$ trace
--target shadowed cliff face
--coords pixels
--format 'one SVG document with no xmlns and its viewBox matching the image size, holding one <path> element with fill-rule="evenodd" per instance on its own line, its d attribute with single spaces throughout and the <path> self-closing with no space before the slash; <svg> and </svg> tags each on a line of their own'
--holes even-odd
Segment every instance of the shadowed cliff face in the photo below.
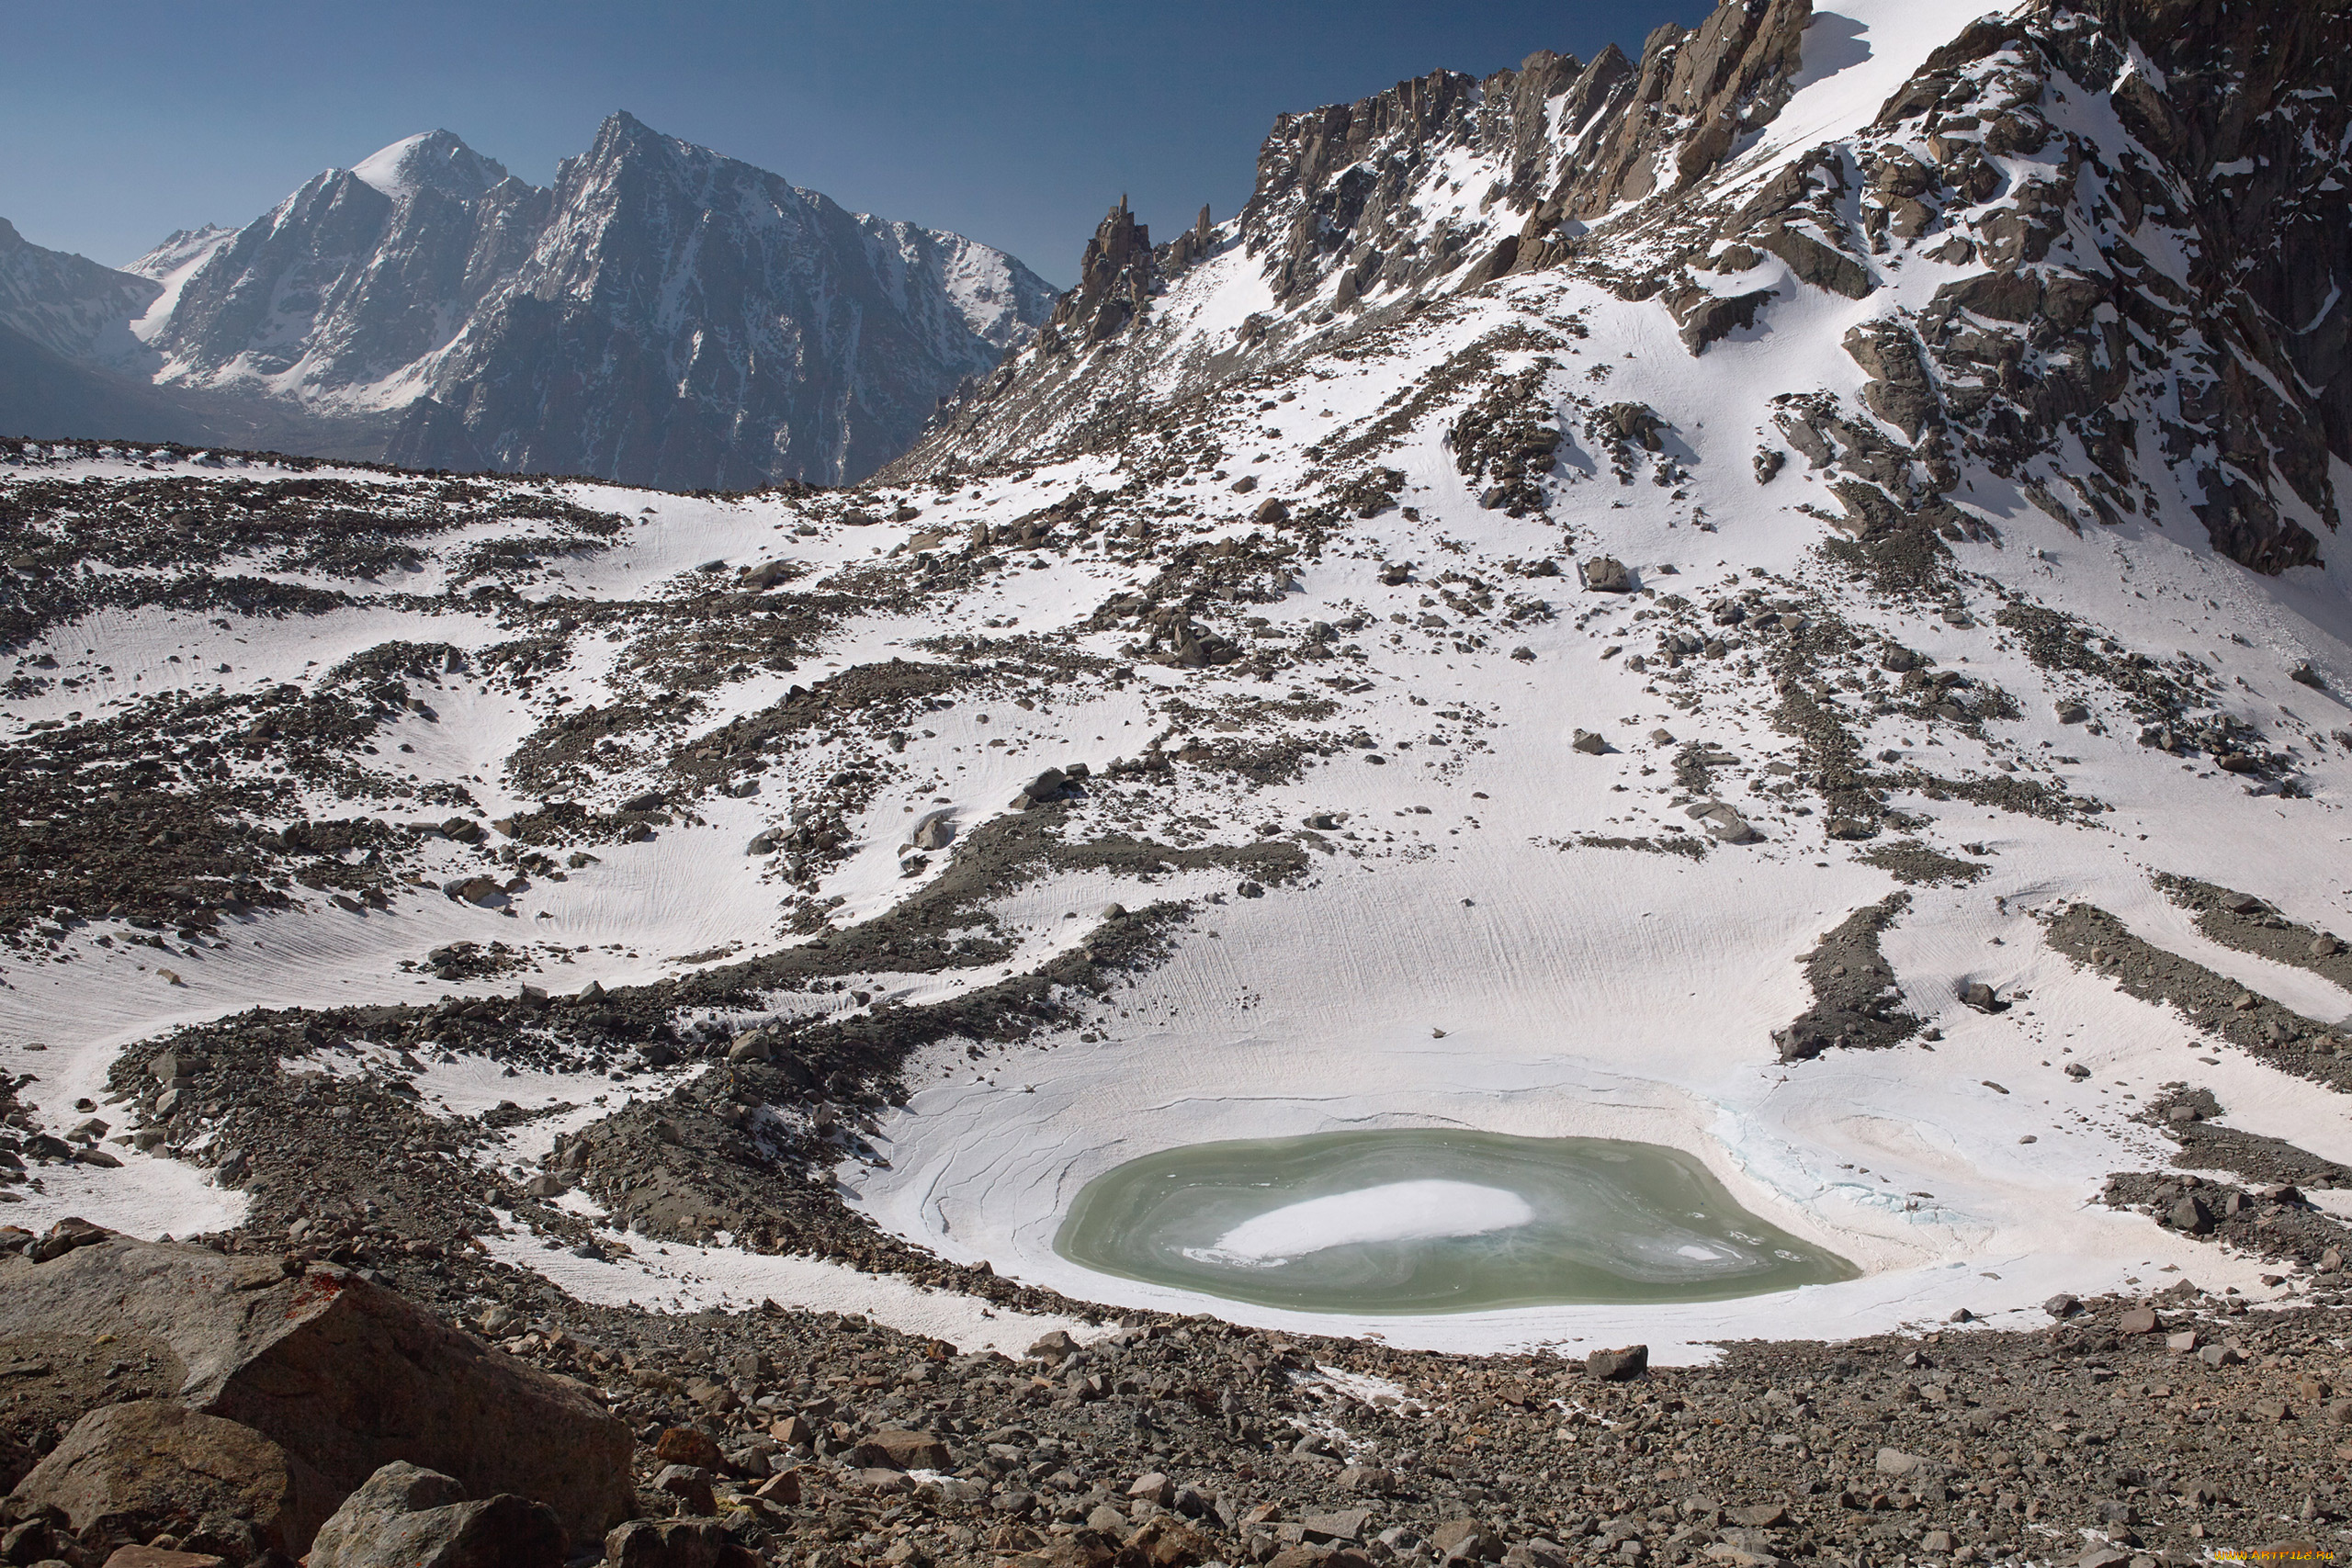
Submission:
<svg viewBox="0 0 2352 1568">
<path fill-rule="evenodd" d="M 2111 525 L 2181 495 L 2222 553 L 2266 573 L 2315 561 L 2335 525 L 2331 461 L 2352 457 L 2352 345 L 2343 298 L 2352 273 L 2352 227 L 2336 170 L 2346 114 L 2330 84 L 2352 24 L 2308 9 L 2269 19 L 2182 4 L 2038 6 L 1905 39 L 1798 0 L 1730 0 L 1694 29 L 1658 28 L 1634 62 L 1610 49 L 1589 64 L 1546 51 L 1482 81 L 1446 72 L 1277 121 L 1261 152 L 1255 194 L 1235 220 L 1145 253 L 1122 206 L 1089 256 L 1125 238 L 1114 281 L 1090 282 L 1061 307 L 1069 321 L 957 399 L 893 473 L 1110 440 L 1148 415 L 1458 294 L 1532 273 L 1563 271 L 1658 308 L 1691 355 L 1727 337 L 1823 332 L 1866 377 L 1840 440 L 1800 408 L 1789 418 L 1840 478 L 1841 526 L 1872 547 L 1931 551 L 1969 533 L 1952 501 L 1980 470 L 2076 528 Z M 1835 395 L 1815 375 L 1778 389 L 1796 402 Z"/>
</svg>

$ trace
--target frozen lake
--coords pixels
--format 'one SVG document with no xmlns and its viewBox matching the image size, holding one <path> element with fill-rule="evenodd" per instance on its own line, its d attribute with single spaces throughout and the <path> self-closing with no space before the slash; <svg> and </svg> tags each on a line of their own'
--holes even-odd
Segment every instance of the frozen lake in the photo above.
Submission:
<svg viewBox="0 0 2352 1568">
<path fill-rule="evenodd" d="M 1428 1314 L 1558 1303 L 1702 1301 L 1767 1293 L 1858 1277 L 1851 1263 L 1747 1213 L 1696 1159 L 1657 1145 L 1590 1138 L 1539 1139 L 1447 1130 L 1400 1130 L 1220 1142 L 1170 1149 L 1118 1166 L 1086 1184 L 1064 1218 L 1053 1246 L 1062 1257 L 1092 1269 L 1238 1301 L 1303 1311 L 1356 1314 Z"/>
</svg>

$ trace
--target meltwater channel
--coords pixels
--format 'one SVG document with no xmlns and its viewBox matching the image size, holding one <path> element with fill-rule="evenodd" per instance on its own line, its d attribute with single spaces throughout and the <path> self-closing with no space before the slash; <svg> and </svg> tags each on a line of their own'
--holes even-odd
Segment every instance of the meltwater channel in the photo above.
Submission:
<svg viewBox="0 0 2352 1568">
<path fill-rule="evenodd" d="M 1091 1269 L 1235 1301 L 1312 1312 L 1399 1314 L 1479 1311 L 1544 1304 L 1702 1301 L 1772 1292 L 1858 1277 L 1852 1264 L 1745 1211 L 1700 1161 L 1664 1145 L 1592 1138 L 1539 1139 L 1451 1130 L 1397 1130 L 1214 1143 L 1170 1149 L 1122 1164 L 1088 1182 L 1070 1207 L 1053 1243 L 1058 1254 Z"/>
</svg>

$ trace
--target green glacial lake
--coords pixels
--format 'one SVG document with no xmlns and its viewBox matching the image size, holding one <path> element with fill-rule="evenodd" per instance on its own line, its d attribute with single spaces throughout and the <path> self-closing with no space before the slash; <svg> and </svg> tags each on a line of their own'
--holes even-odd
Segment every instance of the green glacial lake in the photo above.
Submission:
<svg viewBox="0 0 2352 1568">
<path fill-rule="evenodd" d="M 1666 1146 L 1603 1139 L 1536 1139 L 1441 1130 L 1337 1133 L 1283 1139 L 1219 1142 L 1168 1150 L 1117 1166 L 1084 1186 L 1053 1243 L 1061 1257 L 1101 1272 L 1269 1307 L 1361 1314 L 1453 1313 L 1552 1304 L 1707 1301 L 1774 1292 L 1859 1276 L 1851 1263 L 1747 1213 L 1697 1159 Z"/>
</svg>

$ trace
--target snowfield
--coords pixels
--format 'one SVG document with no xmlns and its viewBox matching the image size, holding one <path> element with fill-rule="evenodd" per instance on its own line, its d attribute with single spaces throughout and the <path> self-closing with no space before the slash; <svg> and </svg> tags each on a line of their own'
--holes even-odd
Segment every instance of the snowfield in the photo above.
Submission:
<svg viewBox="0 0 2352 1568">
<path fill-rule="evenodd" d="M 977 835 L 1042 821 L 1062 845 L 1148 840 L 1166 863 L 1052 863 L 988 887 L 961 932 L 1002 943 L 984 963 L 885 965 L 680 1016 L 719 1046 L 691 1062 L 508 1063 L 492 1048 L 402 1063 L 398 1046 L 289 1055 L 284 1070 L 401 1081 L 436 1116 L 530 1113 L 468 1156 L 501 1181 L 550 1168 L 564 1139 L 721 1075 L 736 1031 L 865 1025 L 963 999 L 1088 954 L 1126 909 L 1181 906 L 1161 956 L 1056 992 L 1062 1012 L 1021 1036 L 950 1032 L 911 1051 L 867 1134 L 824 1134 L 833 1193 L 891 1237 L 1084 1302 L 1468 1352 L 1645 1342 L 1658 1362 L 1703 1361 L 1722 1341 L 2034 1323 L 2046 1298 L 2188 1282 L 2266 1303 L 2301 1298 L 2309 1275 L 2100 1201 L 2110 1175 L 2164 1169 L 2177 1150 L 2149 1109 L 2179 1084 L 2211 1089 L 2226 1125 L 2352 1165 L 2342 1091 L 2352 993 L 2321 969 L 2225 945 L 2154 880 L 2161 873 L 2252 896 L 2286 926 L 2352 931 L 2352 596 L 2335 518 L 2312 516 L 2325 563 L 2256 574 L 2216 549 L 2169 468 L 2141 508 L 2105 525 L 1971 458 L 1946 497 L 1978 534 L 1951 543 L 1948 592 L 1897 592 L 1831 556 L 1842 470 L 1789 450 L 1789 391 L 1863 400 L 1849 329 L 1918 313 L 1975 267 L 1911 251 L 1857 300 L 1802 282 L 1775 256 L 1714 287 L 1779 294 L 1755 322 L 1691 355 L 1667 307 L 1562 270 L 1523 275 L 1312 348 L 1102 447 L 858 491 L 715 498 L 517 479 L 490 485 L 620 520 L 607 544 L 469 578 L 466 549 L 558 524 L 485 523 L 422 539 L 413 569 L 368 581 L 241 556 L 238 571 L 349 599 L 300 614 L 101 606 L 19 642 L 0 742 L 24 749 L 181 694 L 323 691 L 330 671 L 383 644 L 452 645 L 463 654 L 368 733 L 372 806 L 288 774 L 307 817 L 508 819 L 559 799 L 609 812 L 664 791 L 661 829 L 479 904 L 441 889 L 524 840 L 419 838 L 387 908 L 303 886 L 161 953 L 94 908 L 0 954 L 0 1062 L 40 1125 L 62 1135 L 168 1030 L 253 1008 L 346 1009 L 645 987 L 837 941 L 950 885 Z M 1350 1318 L 1246 1306 L 1089 1271 L 1053 1251 L 1058 1222 L 1087 1180 L 1139 1155 L 1209 1141 L 1409 1126 L 1644 1140 L 1688 1152 L 1755 1213 L 1857 1263 L 1860 1279 L 1737 1301 Z M 563 1201 L 624 1252 L 584 1258 L 512 1206 L 486 1247 L 583 1298 L 677 1312 L 778 1299 L 1012 1352 L 1072 1314 L 1018 1314 L 824 1258 L 630 1231 L 578 1188 Z M 1792 154 L 1859 130 L 1964 16 L 1852 2 L 1815 16 L 1796 95 L 1723 177 L 1759 185 Z M 566 714 L 645 709 L 659 660 L 750 613 L 698 598 L 771 560 L 795 568 L 761 603 L 810 617 L 786 668 L 721 651 L 673 683 L 691 716 L 642 720 L 560 788 L 523 766 Z M 43 1168 L 0 1223 L 79 1215 L 143 1235 L 217 1232 L 243 1215 L 245 1194 L 205 1180 L 198 1139 L 175 1159 L 108 1142 L 121 1167 Z M 2052 921 L 2078 904 L 2316 1027 L 2299 1057 L 2249 1049 L 2052 942 Z M 1871 950 L 1890 969 L 1896 1038 L 1784 1058 L 1775 1038 L 1817 1000 L 1808 958 L 1852 915 L 1905 894 Z M 2054 611 L 2080 647 L 2147 655 L 2272 758 L 2256 769 L 2157 744 L 2122 686 L 2049 658 L 2011 607 Z M 1508 382 L 1561 434 L 1541 511 L 1489 507 L 1454 433 L 1476 396 Z M 914 666 L 956 674 L 953 704 L 910 705 L 870 733 L 839 712 L 739 769 L 729 736 L 821 683 Z M 0 487 L 272 478 L 256 458 L 33 447 L 0 467 Z M 1272 298 L 1238 246 L 1187 273 L 1154 308 L 1198 343 L 1226 344 Z M 1125 601 L 1233 558 L 1257 575 L 1163 597 L 1238 652 L 1191 665 Z M 1827 743 L 1790 716 L 1806 693 L 1832 716 L 1884 814 L 1849 833 L 1821 784 Z M 1241 1253 L 1314 1245 L 1322 1216 L 1286 1209 L 1227 1238 Z M 1441 1235 L 1506 1221 L 1447 1201 L 1361 1234 Z M 757 849 L 821 801 L 838 803 L 840 843 L 820 851 Z M 428 955 L 466 942 L 521 950 L 497 976 L 440 979 Z M 967 256 L 944 264 L 960 309 L 995 310 L 1004 280 Z M 1297 857 L 1298 874 L 1261 886 L 1214 857 L 1260 845 Z M 490 671 L 527 636 L 563 645 L 527 683 Z M 1603 416 L 1624 404 L 1655 412 L 1658 446 L 1608 439 Z M 1091 770 L 1038 814 L 1016 804 L 1045 768 Z M 1959 717 L 1914 696 L 1921 670 L 1964 675 Z M 1370 468 L 1398 476 L 1370 512 L 1329 499 Z M 395 492 L 430 481 L 321 467 L 305 474 Z M 277 780 L 260 750 L 220 757 L 223 778 Z M 1624 565 L 1631 592 L 1588 591 L 1580 564 Z M 1219 747 L 1255 745 L 1293 758 L 1225 764 Z M 1785 652 L 1826 626 L 1846 652 Z M 1042 543 L 1012 531 L 1059 506 Z M 1752 831 L 1710 832 L 1710 806 Z"/>
</svg>

